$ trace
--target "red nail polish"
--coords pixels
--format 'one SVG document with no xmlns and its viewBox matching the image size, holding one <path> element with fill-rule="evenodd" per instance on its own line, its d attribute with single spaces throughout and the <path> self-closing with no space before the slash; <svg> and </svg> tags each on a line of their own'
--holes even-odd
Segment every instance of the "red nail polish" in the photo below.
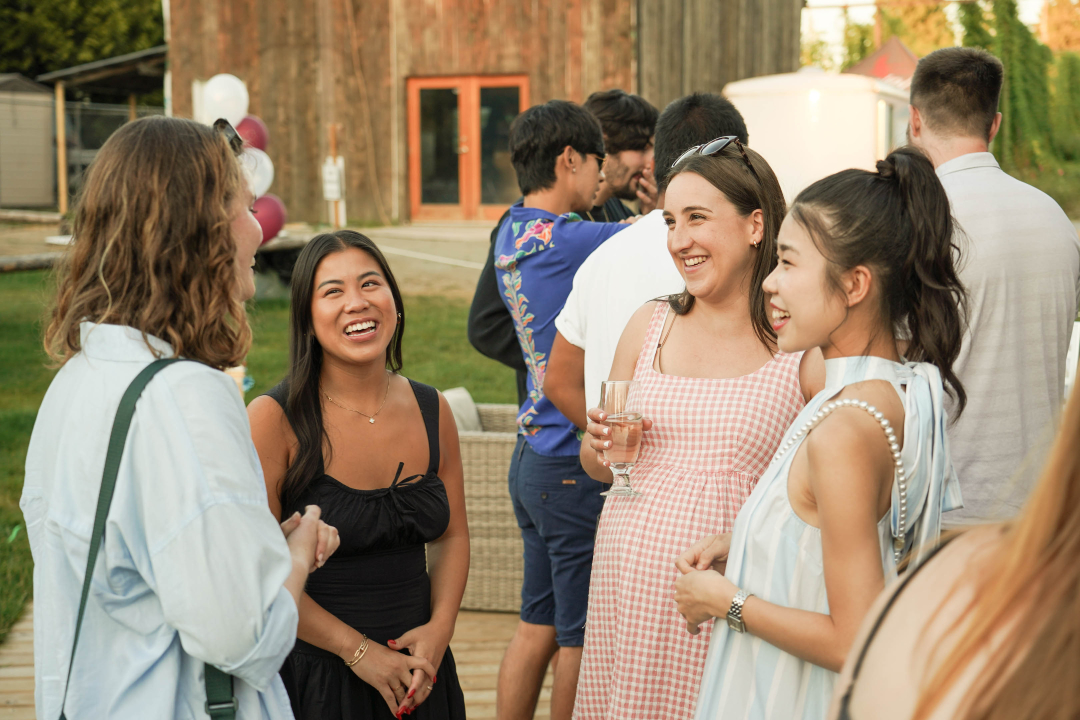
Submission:
<svg viewBox="0 0 1080 720">
<path fill-rule="evenodd" d="M 386 642 L 389 644 L 396 644 L 396 641 L 392 639 L 391 639 Z"/>
<path fill-rule="evenodd" d="M 432 681 L 434 685 L 434 683 L 437 682 L 437 676 L 433 676 L 433 677 Z"/>
<path fill-rule="evenodd" d="M 411 689 L 407 695 L 407 699 L 410 698 L 412 698 L 415 693 L 415 691 Z"/>
</svg>

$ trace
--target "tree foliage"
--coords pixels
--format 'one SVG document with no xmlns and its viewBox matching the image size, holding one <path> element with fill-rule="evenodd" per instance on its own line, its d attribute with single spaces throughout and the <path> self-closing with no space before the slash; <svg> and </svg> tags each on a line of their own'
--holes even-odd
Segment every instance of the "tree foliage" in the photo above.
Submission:
<svg viewBox="0 0 1080 720">
<path fill-rule="evenodd" d="M 1041 26 L 1041 34 L 1043 42 L 1053 51 L 1080 51 L 1080 0 L 1047 0 L 1042 9 Z"/>
<path fill-rule="evenodd" d="M 1005 72 L 999 107 L 1003 117 L 1002 126 L 993 150 L 1003 166 L 1009 168 L 1041 166 L 1060 157 L 1055 150 L 1051 120 L 1051 96 L 1049 71 L 1054 59 L 1052 54 L 1019 19 L 1016 0 L 991 0 L 989 17 L 985 9 L 975 4 L 962 6 L 961 19 L 965 34 L 964 45 L 986 48 L 1002 61 Z"/>
<path fill-rule="evenodd" d="M 959 8 L 959 18 L 963 33 L 962 42 L 965 47 L 980 47 L 989 51 L 993 50 L 993 37 L 989 31 L 987 20 L 982 6 L 977 2 L 961 4 Z"/>
<path fill-rule="evenodd" d="M 1051 86 L 1052 94 L 1052 106 L 1051 122 L 1053 145 L 1058 154 L 1064 159 L 1070 161 L 1080 161 L 1080 55 L 1070 52 L 1064 52 L 1056 58 Z"/>
<path fill-rule="evenodd" d="M 842 70 L 846 70 L 861 61 L 874 52 L 874 27 L 872 23 L 859 23 L 852 21 L 845 8 L 844 14 L 843 53 Z"/>
<path fill-rule="evenodd" d="M 826 71 L 834 69 L 835 63 L 830 44 L 825 40 L 815 35 L 803 36 L 800 47 L 800 67 L 814 66 Z"/>
<path fill-rule="evenodd" d="M 894 5 L 881 10 L 884 25 L 883 40 L 893 35 L 898 36 L 903 43 L 918 56 L 922 57 L 938 49 L 955 45 L 956 40 L 952 25 L 945 11 L 945 5 L 913 5 Z"/>
<path fill-rule="evenodd" d="M 41 74 L 163 44 L 164 36 L 161 0 L 0 0 L 0 72 L 17 72 L 33 78 Z"/>
</svg>

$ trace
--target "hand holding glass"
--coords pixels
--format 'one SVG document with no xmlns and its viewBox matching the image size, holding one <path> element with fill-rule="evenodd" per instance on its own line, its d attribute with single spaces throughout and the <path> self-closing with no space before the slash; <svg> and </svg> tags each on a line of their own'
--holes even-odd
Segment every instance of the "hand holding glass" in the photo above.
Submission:
<svg viewBox="0 0 1080 720">
<path fill-rule="evenodd" d="M 642 433 L 643 417 L 640 401 L 640 389 L 638 381 L 626 381 L 606 381 L 602 383 L 600 407 L 607 417 L 605 423 L 610 428 L 610 446 L 604 450 L 604 455 L 614 476 L 612 487 L 601 494 L 605 496 L 634 497 L 642 494 L 631 487 L 630 472 L 638 458 Z"/>
</svg>

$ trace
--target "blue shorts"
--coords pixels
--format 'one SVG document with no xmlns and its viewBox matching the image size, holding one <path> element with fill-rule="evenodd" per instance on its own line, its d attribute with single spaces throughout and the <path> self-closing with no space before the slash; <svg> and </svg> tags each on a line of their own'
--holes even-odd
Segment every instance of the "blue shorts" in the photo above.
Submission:
<svg viewBox="0 0 1080 720">
<path fill-rule="evenodd" d="M 509 490 L 524 543 L 524 579 L 522 589 L 521 619 L 528 623 L 555 626 L 557 644 L 561 647 L 583 647 L 590 575 L 597 524 L 604 500 L 600 494 L 607 486 L 588 477 L 577 457 L 546 457 L 535 452 L 523 436 L 519 436 L 509 471 Z"/>
</svg>

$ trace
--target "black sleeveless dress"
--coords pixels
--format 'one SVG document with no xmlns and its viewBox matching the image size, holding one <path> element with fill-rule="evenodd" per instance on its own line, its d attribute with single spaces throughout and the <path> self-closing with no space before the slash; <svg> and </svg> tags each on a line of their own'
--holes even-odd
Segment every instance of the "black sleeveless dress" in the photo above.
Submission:
<svg viewBox="0 0 1080 720">
<path fill-rule="evenodd" d="M 449 525 L 450 510 L 445 488 L 437 474 L 440 458 L 438 393 L 432 387 L 410 380 L 427 432 L 430 459 L 426 474 L 401 479 L 402 462 L 390 487 L 365 491 L 348 487 L 323 471 L 295 506 L 283 508 L 283 518 L 311 503 L 320 506 L 323 520 L 338 529 L 341 545 L 324 566 L 310 574 L 305 590 L 310 597 L 331 614 L 382 645 L 431 620 L 431 587 L 426 565 L 425 544 L 441 537 Z M 388 720 L 394 717 L 380 693 L 355 675 L 338 656 L 299 639 L 280 671 L 296 720 Z M 438 678 L 428 698 L 416 710 L 409 720 L 457 720 L 465 718 L 464 698 L 449 647 L 438 670 Z M 285 408 L 287 392 L 284 382 L 266 393 Z"/>
</svg>

